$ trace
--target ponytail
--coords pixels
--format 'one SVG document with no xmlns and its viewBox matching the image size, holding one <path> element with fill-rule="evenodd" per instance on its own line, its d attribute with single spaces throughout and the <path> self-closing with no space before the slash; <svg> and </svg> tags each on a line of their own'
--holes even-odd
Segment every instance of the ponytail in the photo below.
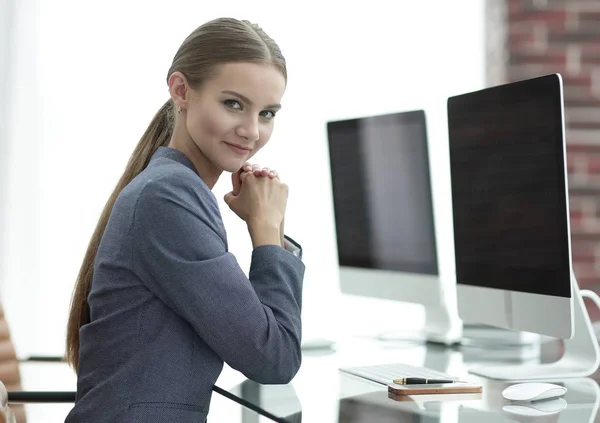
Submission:
<svg viewBox="0 0 600 423">
<path fill-rule="evenodd" d="M 141 138 L 129 160 L 125 170 L 118 183 L 108 200 L 104 208 L 90 241 L 77 277 L 76 284 L 73 292 L 67 329 L 66 354 L 66 360 L 74 369 L 78 370 L 79 350 L 79 331 L 82 326 L 90 322 L 90 311 L 87 299 L 91 289 L 95 258 L 114 204 L 121 191 L 141 172 L 146 168 L 151 158 L 159 147 L 168 145 L 172 133 L 173 111 L 173 102 L 169 99 L 155 115 L 146 131 Z"/>
</svg>

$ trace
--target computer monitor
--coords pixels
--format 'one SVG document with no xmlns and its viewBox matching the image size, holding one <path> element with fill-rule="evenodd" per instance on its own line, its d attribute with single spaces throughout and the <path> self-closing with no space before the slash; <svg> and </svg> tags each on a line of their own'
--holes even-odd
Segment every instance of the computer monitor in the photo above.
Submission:
<svg viewBox="0 0 600 423">
<path fill-rule="evenodd" d="M 466 322 L 479 322 L 500 327 L 537 333 L 563 339 L 578 338 L 567 342 L 565 356 L 554 368 L 546 365 L 499 371 L 489 367 L 478 374 L 502 379 L 586 376 L 594 372 L 599 364 L 597 341 L 590 339 L 591 327 L 572 269 L 571 258 L 562 82 L 560 75 L 554 74 L 489 88 L 475 92 L 455 96 L 447 99 L 454 241 L 458 307 L 460 317 Z"/>
<path fill-rule="evenodd" d="M 341 291 L 349 294 L 417 303 L 425 306 L 426 322 L 423 337 L 427 340 L 449 344 L 457 342 L 460 338 L 460 323 L 457 316 L 455 296 L 446 294 L 455 290 L 451 281 L 446 288 L 440 279 L 433 207 L 425 114 L 423 110 L 412 111 L 327 122 L 327 127 Z"/>
</svg>

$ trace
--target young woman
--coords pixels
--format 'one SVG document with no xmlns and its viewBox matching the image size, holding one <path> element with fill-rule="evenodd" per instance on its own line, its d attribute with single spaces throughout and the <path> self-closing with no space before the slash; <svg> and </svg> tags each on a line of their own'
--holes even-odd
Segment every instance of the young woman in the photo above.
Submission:
<svg viewBox="0 0 600 423">
<path fill-rule="evenodd" d="M 145 422 L 201 422 L 206 420 L 213 386 L 225 362 L 258 383 L 288 383 L 298 371 L 301 361 L 301 294 L 304 269 L 297 246 L 282 235 L 288 190 L 274 171 L 249 165 L 247 161 L 269 141 L 287 80 L 285 60 L 275 42 L 253 23 L 231 19 L 217 19 L 200 26 L 184 41 L 175 56 L 167 77 L 170 98 L 158 112 L 137 146 L 118 185 L 108 201 L 88 247 L 74 292 L 68 326 L 67 359 L 78 372 L 77 402 L 65 422 Z M 226 203 L 247 225 L 254 249 L 248 278 L 228 249 L 226 235 L 216 199 L 211 191 L 223 171 L 232 172 L 232 191 L 225 196 Z"/>
</svg>

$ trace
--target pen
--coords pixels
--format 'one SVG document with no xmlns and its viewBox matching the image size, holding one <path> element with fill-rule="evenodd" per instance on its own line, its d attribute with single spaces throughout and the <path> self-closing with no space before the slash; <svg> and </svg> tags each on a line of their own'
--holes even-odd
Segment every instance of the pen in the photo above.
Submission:
<svg viewBox="0 0 600 423">
<path fill-rule="evenodd" d="M 403 378 L 393 379 L 393 383 L 402 385 L 421 384 L 434 384 L 455 383 L 465 383 L 461 381 L 452 380 L 448 379 L 436 379 L 420 378 L 410 377 L 408 378 Z"/>
</svg>

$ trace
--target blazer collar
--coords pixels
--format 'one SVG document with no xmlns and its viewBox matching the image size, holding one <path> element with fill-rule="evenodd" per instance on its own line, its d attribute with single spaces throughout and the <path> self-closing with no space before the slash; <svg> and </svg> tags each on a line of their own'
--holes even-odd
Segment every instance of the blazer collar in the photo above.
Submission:
<svg viewBox="0 0 600 423">
<path fill-rule="evenodd" d="M 151 162 L 161 158 L 166 158 L 177 162 L 191 169 L 194 173 L 198 174 L 197 170 L 189 158 L 183 153 L 178 150 L 169 147 L 165 147 L 161 146 L 157 150 L 152 157 Z"/>
</svg>

